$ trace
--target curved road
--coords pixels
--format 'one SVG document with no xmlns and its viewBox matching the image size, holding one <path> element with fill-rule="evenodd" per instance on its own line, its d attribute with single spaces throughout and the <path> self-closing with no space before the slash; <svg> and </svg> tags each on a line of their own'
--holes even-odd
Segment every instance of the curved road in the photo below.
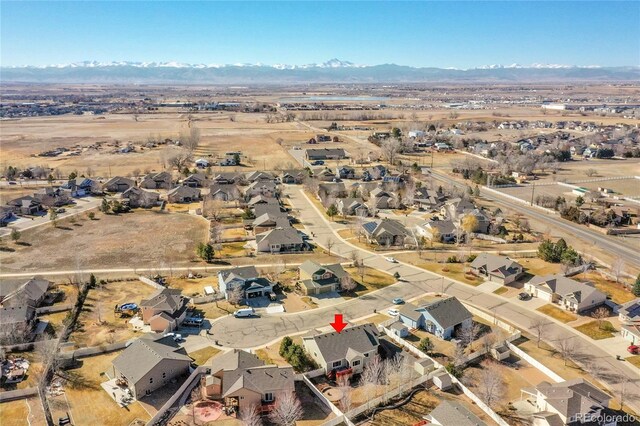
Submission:
<svg viewBox="0 0 640 426">
<path fill-rule="evenodd" d="M 579 350 L 581 359 L 594 363 L 602 381 L 619 396 L 622 378 L 628 377 L 633 380 L 625 385 L 626 403 L 638 412 L 640 405 L 640 375 L 638 370 L 624 362 L 618 361 L 596 342 L 567 326 L 529 309 L 524 302 L 504 298 L 492 293 L 484 293 L 471 286 L 466 285 L 405 263 L 390 263 L 380 255 L 355 246 L 342 239 L 334 229 L 335 224 L 330 223 L 298 187 L 288 185 L 284 192 L 289 195 L 291 204 L 300 210 L 300 219 L 310 235 L 314 232 L 316 242 L 322 246 L 330 237 L 335 243 L 332 248 L 334 254 L 349 258 L 355 250 L 366 265 L 391 274 L 398 272 L 404 281 L 367 295 L 332 306 L 299 313 L 266 315 L 260 318 L 237 319 L 230 316 L 215 321 L 211 330 L 211 337 L 224 347 L 249 348 L 264 345 L 286 335 L 292 335 L 316 328 L 326 327 L 333 319 L 334 313 L 343 313 L 345 320 L 358 318 L 389 307 L 394 296 L 409 299 L 422 295 L 426 292 L 445 292 L 489 312 L 494 312 L 497 317 L 507 320 L 521 329 L 528 329 L 534 320 L 541 318 L 548 321 L 544 341 L 572 340 Z"/>
</svg>

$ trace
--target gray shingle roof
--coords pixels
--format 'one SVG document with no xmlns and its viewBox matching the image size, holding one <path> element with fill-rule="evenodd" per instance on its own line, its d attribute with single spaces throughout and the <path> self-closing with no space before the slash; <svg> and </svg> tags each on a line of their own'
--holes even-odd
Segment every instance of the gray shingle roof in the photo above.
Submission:
<svg viewBox="0 0 640 426">
<path fill-rule="evenodd" d="M 15 297 L 18 299 L 30 302 L 40 299 L 47 291 L 51 282 L 47 280 L 33 278 L 25 282 L 23 281 L 6 281 L 0 282 L 0 301 L 2 301 L 8 297 Z"/>
<path fill-rule="evenodd" d="M 4 307 L 0 309 L 0 325 L 9 325 L 18 324 L 26 322 L 30 320 L 34 317 L 35 313 L 35 309 L 33 307 L 25 305 L 20 306 L 14 306 Z"/>
<path fill-rule="evenodd" d="M 486 423 L 484 422 L 458 402 L 444 400 L 424 418 L 434 421 L 443 426 L 486 426 Z"/>
<path fill-rule="evenodd" d="M 545 398 L 548 403 L 565 416 L 570 417 L 574 416 L 579 413 L 586 413 L 590 412 L 595 408 L 605 408 L 612 397 L 589 382 L 581 378 L 574 379 L 552 384 L 545 382 L 540 383 L 536 388 Z"/>
<path fill-rule="evenodd" d="M 434 301 L 420 307 L 429 313 L 440 326 L 445 329 L 459 324 L 473 316 L 456 297 L 450 297 L 448 298 Z"/>
<path fill-rule="evenodd" d="M 225 283 L 237 277 L 245 280 L 256 278 L 259 276 L 258 272 L 255 266 L 244 266 L 240 267 L 237 267 L 220 271 L 218 273 L 222 278 Z"/>
<path fill-rule="evenodd" d="M 151 333 L 141 337 L 135 341 L 130 345 L 119 355 L 112 362 L 116 369 L 126 377 L 129 382 L 134 384 L 155 368 L 162 361 L 168 359 L 183 361 L 188 364 L 193 360 L 187 355 L 185 350 L 174 341 L 172 336 L 163 337 L 161 334 L 155 334 Z"/>
<path fill-rule="evenodd" d="M 302 238 L 296 229 L 292 227 L 286 227 L 284 228 L 276 228 L 260 234 L 256 235 L 256 243 L 260 242 L 264 240 L 267 240 L 269 244 L 303 244 Z"/>
<path fill-rule="evenodd" d="M 529 284 L 534 285 L 540 290 L 548 293 L 550 291 L 563 297 L 570 297 L 579 302 L 588 298 L 596 295 L 600 296 L 603 293 L 596 289 L 592 283 L 586 282 L 582 283 L 566 277 L 560 274 L 554 274 L 556 275 L 538 276 L 533 277 L 529 282 Z"/>
<path fill-rule="evenodd" d="M 493 273 L 505 275 L 509 275 L 517 273 L 517 268 L 521 268 L 521 265 L 507 257 L 488 253 L 480 253 L 470 265 L 473 268 L 479 268 L 484 267 L 488 273 Z"/>
<path fill-rule="evenodd" d="M 148 299 L 141 300 L 140 306 L 145 307 L 152 307 L 163 311 L 174 312 L 178 310 L 182 307 L 183 301 L 180 290 L 178 289 L 163 288 L 159 290 Z"/>
<path fill-rule="evenodd" d="M 309 340 L 314 340 L 319 349 L 321 356 L 327 361 L 331 361 L 345 359 L 346 355 L 349 350 L 355 351 L 359 353 L 365 353 L 377 349 L 379 344 L 378 337 L 379 333 L 375 325 L 370 323 L 360 325 L 346 328 L 340 333 L 334 332 L 320 334 L 303 338 L 303 342 Z"/>
</svg>

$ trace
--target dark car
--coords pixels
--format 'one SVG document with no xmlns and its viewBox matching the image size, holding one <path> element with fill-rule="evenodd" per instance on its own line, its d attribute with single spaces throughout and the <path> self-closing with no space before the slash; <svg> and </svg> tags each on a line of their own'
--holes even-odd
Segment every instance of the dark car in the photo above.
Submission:
<svg viewBox="0 0 640 426">
<path fill-rule="evenodd" d="M 320 160 L 316 160 L 311 163 L 311 164 L 315 166 L 324 165 L 324 161 Z"/>
<path fill-rule="evenodd" d="M 519 300 L 527 300 L 531 298 L 530 294 L 526 293 L 527 292 L 522 292 L 521 294 L 520 292 L 518 296 Z"/>
</svg>

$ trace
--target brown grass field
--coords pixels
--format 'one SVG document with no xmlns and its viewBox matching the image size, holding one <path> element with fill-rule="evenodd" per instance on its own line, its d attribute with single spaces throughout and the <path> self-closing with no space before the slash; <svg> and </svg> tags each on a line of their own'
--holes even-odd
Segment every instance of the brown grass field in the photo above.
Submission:
<svg viewBox="0 0 640 426">
<path fill-rule="evenodd" d="M 45 225 L 22 232 L 21 241 L 30 245 L 15 246 L 15 252 L 0 252 L 0 261 L 4 271 L 25 272 L 31 270 L 43 271 L 48 270 L 80 270 L 86 265 L 95 268 L 123 268 L 150 267 L 163 265 L 167 266 L 190 263 L 194 256 L 197 243 L 204 240 L 208 228 L 206 220 L 185 214 L 161 213 L 157 211 L 136 210 L 135 212 L 116 216 L 98 213 L 95 221 L 80 216 L 75 224 L 60 220 L 57 229 L 50 225 Z"/>
<path fill-rule="evenodd" d="M 20 399 L 12 401 L 0 403 L 0 417 L 2 426 L 21 426 L 46 424 L 46 420 L 44 414 L 41 401 L 37 396 L 24 399 Z"/>
</svg>

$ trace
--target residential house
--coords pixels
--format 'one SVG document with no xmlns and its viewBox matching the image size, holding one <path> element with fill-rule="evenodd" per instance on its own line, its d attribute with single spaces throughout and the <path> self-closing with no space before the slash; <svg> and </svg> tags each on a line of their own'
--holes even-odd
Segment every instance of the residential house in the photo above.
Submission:
<svg viewBox="0 0 640 426">
<path fill-rule="evenodd" d="M 237 412 L 242 413 L 249 409 L 257 408 L 260 414 L 269 413 L 277 404 L 279 399 L 284 395 L 295 391 L 295 374 L 291 366 L 285 366 L 267 365 L 255 355 L 242 350 L 235 349 L 216 356 L 207 364 L 210 373 L 201 378 L 202 397 L 220 401 L 228 408 L 232 408 Z"/>
<path fill-rule="evenodd" d="M 640 325 L 632 324 L 623 324 L 621 327 L 621 337 L 630 342 L 631 346 L 632 345 L 640 346 Z"/>
<path fill-rule="evenodd" d="M 141 181 L 139 187 L 146 189 L 171 189 L 173 184 L 172 183 L 172 175 L 168 172 L 165 171 L 163 172 L 147 174 Z"/>
<path fill-rule="evenodd" d="M 227 202 L 234 201 L 239 201 L 242 197 L 242 193 L 240 189 L 237 184 L 231 183 L 213 183 L 209 188 L 209 197 L 215 200 L 223 201 Z"/>
<path fill-rule="evenodd" d="M 249 172 L 247 175 L 246 179 L 247 181 L 252 183 L 258 181 L 275 181 L 275 177 L 272 173 L 264 171 L 255 171 L 253 172 Z"/>
<path fill-rule="evenodd" d="M 318 160 L 341 159 L 345 159 L 347 156 L 345 150 L 342 148 L 320 148 L 318 149 L 307 149 L 305 152 L 305 158 L 310 161 Z"/>
<path fill-rule="evenodd" d="M 445 195 L 437 191 L 431 190 L 425 187 L 420 187 L 415 190 L 414 195 L 414 204 L 427 210 L 432 211 L 439 209 L 442 205 L 445 199 Z"/>
<path fill-rule="evenodd" d="M 7 204 L 7 207 L 17 214 L 28 215 L 35 215 L 45 210 L 41 202 L 32 196 L 25 196 L 10 200 Z"/>
<path fill-rule="evenodd" d="M 482 253 L 477 255 L 473 262 L 470 265 L 471 270 L 478 275 L 484 276 L 486 280 L 496 282 L 505 285 L 509 284 L 518 279 L 523 274 L 523 268 L 520 264 L 505 256 L 501 256 L 488 253 Z"/>
<path fill-rule="evenodd" d="M 379 332 L 374 324 L 367 323 L 360 325 L 347 327 L 340 332 L 333 332 L 303 336 L 303 346 L 306 351 L 327 374 L 338 371 L 345 374 L 356 374 L 361 373 L 366 365 L 378 354 L 379 344 Z"/>
<path fill-rule="evenodd" d="M 280 205 L 278 199 L 260 194 L 251 198 L 247 203 L 248 207 L 256 209 L 259 206 L 276 206 L 278 211 L 280 211 Z M 255 214 L 258 216 L 258 213 Z"/>
<path fill-rule="evenodd" d="M 77 178 L 73 179 L 70 179 L 64 184 L 59 187 L 69 191 L 72 197 L 82 197 L 90 194 L 94 192 L 98 189 L 98 184 L 93 180 L 89 178 Z"/>
<path fill-rule="evenodd" d="M 140 399 L 158 389 L 166 386 L 180 378 L 188 375 L 192 359 L 188 356 L 186 351 L 175 342 L 172 336 L 166 336 L 151 333 L 143 336 L 133 342 L 120 354 L 112 362 L 113 377 L 124 382 L 135 398 Z"/>
<path fill-rule="evenodd" d="M 159 202 L 159 193 L 153 191 L 149 191 L 133 186 L 123 192 L 122 197 L 131 208 L 150 208 L 156 206 Z"/>
<path fill-rule="evenodd" d="M 408 337 L 409 333 L 409 329 L 402 321 L 398 320 L 388 326 L 392 333 L 398 337 L 403 338 Z"/>
<path fill-rule="evenodd" d="M 447 340 L 453 337 L 461 330 L 472 326 L 472 315 L 460 301 L 454 297 L 440 298 L 419 306 L 407 303 L 399 309 L 399 319 L 406 325 L 411 328 L 423 329 L 432 334 L 443 339 Z"/>
<path fill-rule="evenodd" d="M 8 206 L 0 206 L 0 227 L 2 227 L 6 226 L 13 221 L 17 219 L 12 208 Z"/>
<path fill-rule="evenodd" d="M 256 180 L 248 186 L 245 192 L 245 199 L 249 200 L 253 197 L 261 195 L 274 198 L 279 196 L 280 192 L 279 187 L 274 181 L 260 180 Z"/>
<path fill-rule="evenodd" d="M 442 400 L 439 405 L 428 414 L 423 417 L 430 425 L 443 426 L 486 426 L 488 425 L 461 404 L 455 401 Z"/>
<path fill-rule="evenodd" d="M 473 204 L 470 200 L 466 199 L 457 198 L 447 201 L 441 208 L 441 214 L 450 219 L 459 227 L 464 223 L 464 218 L 469 215 L 473 215 L 477 221 L 476 229 L 471 232 L 486 234 L 487 233 L 491 222 L 490 218 Z"/>
<path fill-rule="evenodd" d="M 36 278 L 32 278 L 26 281 L 4 281 L 0 282 L 0 303 L 3 307 L 12 306 L 21 306 L 26 305 L 36 308 L 40 306 L 43 301 L 51 283 L 50 281 Z"/>
<path fill-rule="evenodd" d="M 218 282 L 220 292 L 228 299 L 231 292 L 241 289 L 242 299 L 250 299 L 256 297 L 269 296 L 272 292 L 272 283 L 268 280 L 259 276 L 257 269 L 253 266 L 244 266 L 223 270 L 218 272 Z"/>
<path fill-rule="evenodd" d="M 102 185 L 102 189 L 107 192 L 124 192 L 130 188 L 135 186 L 135 182 L 131 179 L 119 176 L 117 176 L 110 179 Z"/>
<path fill-rule="evenodd" d="M 440 242 L 448 243 L 457 241 L 458 234 L 459 230 L 449 218 L 445 220 L 431 220 L 420 225 L 416 225 L 416 234 L 421 237 L 424 237 L 431 241 L 436 240 Z"/>
<path fill-rule="evenodd" d="M 32 196 L 38 201 L 39 201 L 44 208 L 47 209 L 63 206 L 67 204 L 71 201 L 71 191 L 60 188 L 56 188 L 46 187 L 48 188 L 43 188 L 35 192 Z"/>
<path fill-rule="evenodd" d="M 307 260 L 298 267 L 298 283 L 306 295 L 316 295 L 331 292 L 335 292 L 340 290 L 342 280 L 350 276 L 347 273 L 339 263 L 333 264 L 323 265 L 311 260 Z"/>
<path fill-rule="evenodd" d="M 258 196 L 251 200 L 254 200 L 258 198 L 263 197 L 263 200 L 258 200 L 249 206 L 253 209 L 255 217 L 258 217 L 267 213 L 274 215 L 280 215 L 285 213 L 276 199 L 271 198 L 267 198 L 262 196 Z M 269 202 L 263 202 L 267 200 Z"/>
<path fill-rule="evenodd" d="M 301 184 L 308 175 L 308 172 L 304 170 L 283 170 L 281 176 L 281 182 L 285 184 Z"/>
<path fill-rule="evenodd" d="M 379 187 L 370 191 L 370 198 L 368 201 L 370 209 L 389 209 L 397 207 L 397 198 L 395 194 L 391 192 L 388 192 Z"/>
<path fill-rule="evenodd" d="M 241 184 L 245 183 L 244 175 L 240 173 L 228 172 L 223 172 L 225 173 L 220 173 L 216 175 L 213 179 L 213 183 L 224 184 Z"/>
<path fill-rule="evenodd" d="M 254 234 L 259 234 L 279 227 L 281 228 L 290 227 L 290 221 L 286 212 L 281 212 L 278 207 L 278 212 L 270 212 L 264 213 L 254 219 L 251 224 Z"/>
<path fill-rule="evenodd" d="M 353 216 L 366 217 L 370 215 L 368 206 L 366 204 L 362 199 L 363 198 L 339 198 L 336 202 L 336 206 L 339 212 L 343 216 Z"/>
<path fill-rule="evenodd" d="M 210 166 L 210 162 L 206 159 L 200 158 L 201 159 L 197 159 L 195 162 L 196 167 L 200 169 L 205 169 L 209 167 Z"/>
<path fill-rule="evenodd" d="M 276 253 L 301 251 L 304 250 L 306 245 L 299 233 L 295 228 L 289 227 L 285 227 L 281 228 L 277 228 L 256 235 L 256 246 L 258 252 Z"/>
<path fill-rule="evenodd" d="M 526 283 L 525 282 L 524 290 L 533 296 L 540 298 L 548 302 L 557 304 L 567 310 L 579 313 L 585 310 L 604 304 L 606 300 L 606 294 L 596 289 L 594 285 L 588 282 L 582 283 L 566 277 L 557 273 L 556 275 L 536 276 Z"/>
<path fill-rule="evenodd" d="M 619 319 L 622 324 L 640 324 L 640 297 L 623 304 L 618 307 L 618 311 Z"/>
<path fill-rule="evenodd" d="M 200 189 L 192 187 L 181 185 L 172 189 L 168 191 L 167 196 L 167 200 L 171 203 L 191 203 L 200 200 Z"/>
<path fill-rule="evenodd" d="M 362 227 L 366 235 L 369 242 L 387 246 L 399 246 L 404 245 L 406 239 L 410 237 L 410 234 L 403 224 L 396 220 L 390 219 L 378 219 L 363 224 Z"/>
<path fill-rule="evenodd" d="M 201 188 L 205 186 L 207 180 L 205 174 L 201 173 L 196 173 L 190 175 L 182 181 L 182 185 L 195 188 Z"/>
<path fill-rule="evenodd" d="M 338 183 L 325 183 L 319 184 L 318 189 L 318 196 L 322 203 L 324 207 L 329 207 L 330 204 L 335 203 L 338 198 L 343 198 L 347 196 L 347 191 L 344 183 L 340 182 Z"/>
<path fill-rule="evenodd" d="M 340 166 L 336 168 L 336 174 L 339 178 L 344 179 L 355 179 L 356 177 L 356 172 L 354 168 L 349 166 Z"/>
<path fill-rule="evenodd" d="M 235 156 L 227 155 L 226 157 L 221 160 L 220 159 L 219 165 L 222 166 L 237 166 L 238 164 L 238 160 Z"/>
<path fill-rule="evenodd" d="M 179 327 L 185 319 L 188 302 L 188 298 L 183 297 L 179 289 L 162 288 L 155 293 L 150 298 L 142 300 L 140 304 L 143 323 L 149 325 L 152 331 L 162 333 L 172 331 Z"/>
<path fill-rule="evenodd" d="M 381 165 L 377 165 L 371 167 L 364 170 L 362 176 L 362 180 L 365 181 L 379 180 L 383 178 L 387 174 L 387 170 L 385 166 Z"/>
<path fill-rule="evenodd" d="M 0 342 L 4 342 L 8 343 L 25 341 L 33 330 L 37 322 L 35 312 L 35 307 L 23 304 L 18 306 L 3 306 L 0 310 Z"/>
<path fill-rule="evenodd" d="M 534 399 L 534 404 L 537 411 L 533 416 L 533 426 L 539 426 L 594 424 L 605 426 L 614 426 L 618 423 L 613 419 L 609 422 L 601 422 L 596 420 L 606 414 L 612 397 L 581 377 L 557 383 L 551 383 L 543 381 L 534 388 L 521 389 L 523 393 L 531 395 Z"/>
<path fill-rule="evenodd" d="M 326 182 L 332 182 L 337 181 L 337 176 L 332 170 L 328 168 L 325 168 L 314 172 L 314 177 L 315 177 L 321 181 Z"/>
</svg>

